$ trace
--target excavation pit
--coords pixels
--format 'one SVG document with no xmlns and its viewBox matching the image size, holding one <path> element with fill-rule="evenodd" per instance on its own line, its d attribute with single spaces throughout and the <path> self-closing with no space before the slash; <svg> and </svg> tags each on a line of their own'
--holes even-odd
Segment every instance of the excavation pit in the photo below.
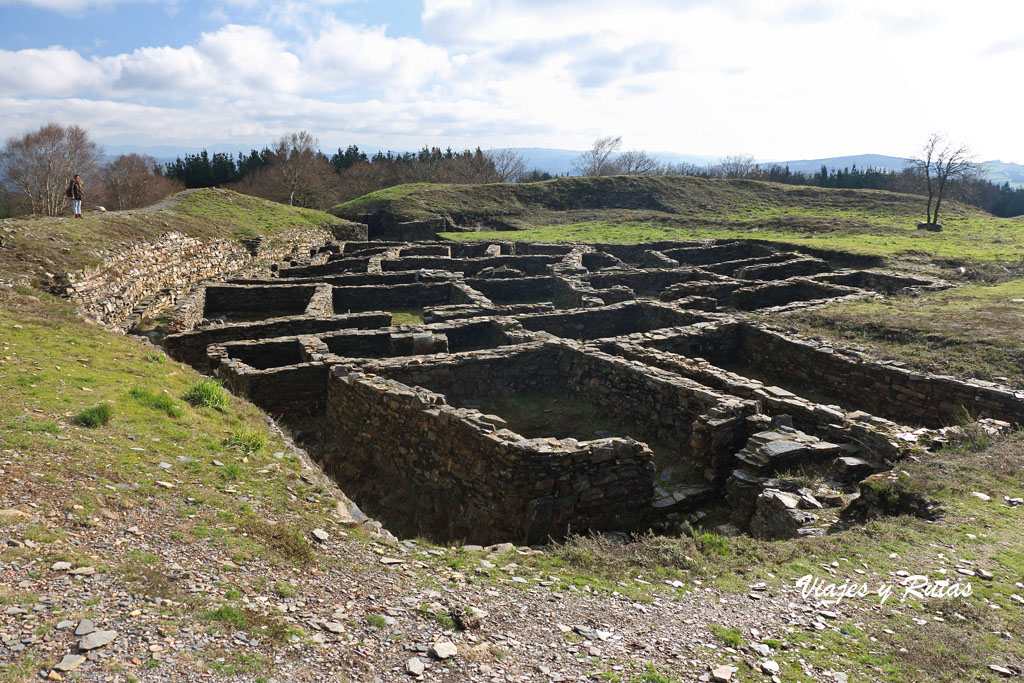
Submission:
<svg viewBox="0 0 1024 683">
<path fill-rule="evenodd" d="M 389 472 L 387 503 L 373 513 L 393 517 L 392 525 L 405 529 L 415 519 L 419 531 L 449 537 L 493 538 L 495 525 L 517 539 L 530 542 L 569 529 L 605 528 L 638 529 L 651 522 L 654 471 L 674 468 L 675 476 L 720 477 L 729 458 L 750 436 L 746 418 L 754 413 L 755 405 L 651 368 L 640 369 L 616 357 L 564 343 L 534 343 L 508 349 L 426 359 L 366 362 L 357 373 L 336 368 L 328 384 L 325 466 L 350 488 L 381 496 L 380 483 L 358 476 L 361 471 Z M 565 421 L 553 415 L 550 420 L 528 416 L 530 403 L 556 411 L 560 402 L 575 426 L 567 435 Z M 444 507 L 424 502 L 423 485 L 433 489 L 430 497 L 467 503 L 456 515 L 445 514 Z M 410 428 L 369 433 L 365 425 L 395 419 L 400 413 Z M 503 481 L 500 491 L 479 491 L 473 479 L 496 477 Z M 510 416 L 489 415 L 472 406 L 511 407 Z M 657 454 L 637 440 L 642 438 L 664 451 Z"/>
<path fill-rule="evenodd" d="M 435 242 L 336 243 L 288 258 L 266 280 L 248 279 L 201 287 L 181 300 L 165 343 L 169 353 L 205 369 L 289 425 L 348 494 L 397 533 L 471 542 L 544 542 L 572 530 L 669 530 L 703 524 L 734 508 L 736 528 L 766 535 L 771 522 L 754 512 L 767 488 L 790 485 L 779 470 L 808 462 L 855 491 L 856 481 L 963 414 L 1020 423 L 1024 393 L 917 373 L 818 342 L 791 337 L 721 309 L 772 311 L 943 285 L 920 278 L 867 271 L 832 271 L 832 256 L 779 251 L 761 243 L 606 245 Z M 275 315 L 282 317 L 224 324 L 207 316 Z M 789 525 L 781 534 L 814 534 L 824 529 Z"/>
<path fill-rule="evenodd" d="M 318 289 L 316 285 L 212 285 L 206 287 L 202 314 L 204 318 L 238 322 L 254 321 L 277 317 L 310 314 L 328 314 L 332 312 L 313 299 Z"/>
<path fill-rule="evenodd" d="M 524 329 L 537 332 L 541 331 L 567 339 L 588 340 L 611 337 L 666 328 L 689 325 L 708 320 L 703 315 L 653 302 L 629 302 L 620 304 L 578 311 L 549 313 L 519 316 L 518 320 Z"/>
</svg>

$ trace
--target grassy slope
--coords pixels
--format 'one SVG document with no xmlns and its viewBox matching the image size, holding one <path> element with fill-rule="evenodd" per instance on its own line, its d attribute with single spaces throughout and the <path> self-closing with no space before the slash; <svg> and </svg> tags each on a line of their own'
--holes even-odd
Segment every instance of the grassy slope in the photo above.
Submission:
<svg viewBox="0 0 1024 683">
<path fill-rule="evenodd" d="M 225 411 L 191 406 L 182 398 L 200 376 L 188 367 L 168 360 L 164 354 L 131 338 L 111 334 L 76 317 L 68 304 L 47 294 L 0 292 L 0 450 L 22 452 L 27 460 L 47 454 L 46 480 L 55 483 L 79 479 L 84 471 L 103 472 L 99 485 L 132 482 L 112 496 L 111 508 L 160 505 L 162 500 L 178 499 L 201 491 L 199 518 L 213 521 L 217 510 L 244 518 L 254 515 L 252 506 L 239 502 L 230 488 L 245 494 L 259 489 L 267 513 L 290 516 L 297 524 L 314 512 L 325 515 L 329 510 L 290 499 L 284 488 L 297 477 L 298 463 L 292 459 L 276 459 L 270 454 L 284 450 L 280 438 L 268 432 L 260 411 L 246 402 L 232 397 Z M 114 416 L 104 428 L 92 429 L 76 425 L 75 418 L 82 410 L 102 404 L 111 405 Z M 84 491 L 64 502 L 83 521 L 97 512 L 94 496 Z M 249 455 L 229 444 L 239 435 L 258 439 L 261 434 L 266 444 Z M 138 389 L 170 401 L 178 410 L 154 408 L 131 394 Z M 167 472 L 155 466 L 161 461 L 174 464 Z M 164 488 L 157 480 L 173 482 L 176 489 Z M 192 462 L 179 462 L 178 457 L 187 456 Z M 218 458 L 224 466 L 212 464 Z"/>
<path fill-rule="evenodd" d="M 899 359 L 920 370 L 1007 383 L 1024 389 L 1024 280 L 1014 280 L 994 285 L 970 285 L 917 297 L 898 296 L 879 301 L 866 301 L 802 311 L 774 317 L 767 321 L 810 336 L 832 339 L 844 344 L 856 344 L 875 357 Z"/>
<path fill-rule="evenodd" d="M 942 221 L 946 230 L 937 234 L 915 229 L 924 212 L 922 197 L 870 190 L 843 190 L 785 185 L 742 180 L 714 180 L 673 176 L 645 178 L 563 178 L 532 184 L 452 185 L 417 184 L 389 188 L 332 208 L 332 214 L 353 219 L 382 207 L 410 219 L 449 214 L 458 225 L 511 227 L 523 230 L 512 235 L 506 232 L 453 233 L 445 236 L 461 240 L 502 239 L 595 242 L 635 242 L 673 239 L 750 237 L 879 255 L 924 254 L 946 258 L 1007 261 L 1024 258 L 1024 219 L 1000 219 L 966 205 L 946 201 Z"/>
<path fill-rule="evenodd" d="M 179 194 L 153 207 L 143 209 L 102 213 L 88 212 L 83 219 L 61 218 L 13 219 L 0 222 L 0 279 L 29 275 L 38 278 L 45 272 L 60 274 L 100 263 L 106 251 L 126 242 L 149 240 L 171 230 L 199 238 L 251 238 L 270 234 L 284 229 L 324 225 L 339 222 L 337 218 L 323 212 L 285 205 L 226 190 L 204 189 Z"/>
</svg>

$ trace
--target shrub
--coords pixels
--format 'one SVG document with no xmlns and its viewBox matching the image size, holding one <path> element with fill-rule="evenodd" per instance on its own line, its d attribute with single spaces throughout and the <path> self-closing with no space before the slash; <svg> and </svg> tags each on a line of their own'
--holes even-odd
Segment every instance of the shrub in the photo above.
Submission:
<svg viewBox="0 0 1024 683">
<path fill-rule="evenodd" d="M 129 391 L 129 395 L 142 405 L 164 412 L 170 417 L 177 418 L 182 416 L 182 409 L 177 405 L 166 395 L 155 394 L 143 388 L 135 387 Z"/>
<path fill-rule="evenodd" d="M 183 397 L 185 401 L 196 407 L 208 407 L 224 413 L 229 405 L 229 397 L 219 383 L 209 378 L 202 378 L 193 383 L 189 390 Z"/>
<path fill-rule="evenodd" d="M 85 409 L 78 413 L 73 419 L 74 423 L 85 427 L 94 428 L 105 425 L 110 421 L 113 415 L 113 407 L 109 404 L 104 403 Z"/>
</svg>

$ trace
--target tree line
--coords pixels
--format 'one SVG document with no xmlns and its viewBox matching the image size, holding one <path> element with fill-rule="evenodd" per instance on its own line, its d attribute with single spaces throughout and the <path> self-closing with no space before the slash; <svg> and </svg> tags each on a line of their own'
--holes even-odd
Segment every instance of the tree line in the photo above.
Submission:
<svg viewBox="0 0 1024 683">
<path fill-rule="evenodd" d="M 849 167 L 836 170 L 823 165 L 816 173 L 802 173 L 777 164 L 761 165 L 751 155 L 731 155 L 707 165 L 687 164 L 662 164 L 642 150 L 619 152 L 623 138 L 610 136 L 598 138 L 590 149 L 580 154 L 573 162 L 573 170 L 581 176 L 621 175 L 682 175 L 709 178 L 748 179 L 796 185 L 854 189 L 873 189 L 929 196 L 925 222 L 934 223 L 943 197 L 951 198 L 983 209 L 999 217 L 1024 216 L 1024 187 L 1013 187 L 1007 182 L 1002 184 L 994 183 L 979 176 L 966 145 L 950 145 L 941 135 L 931 134 L 917 159 L 913 159 L 901 170 Z"/>
<path fill-rule="evenodd" d="M 417 152 L 396 153 L 379 151 L 371 156 L 354 145 L 341 148 L 329 156 L 320 151 L 318 140 L 306 131 L 283 136 L 271 146 L 235 155 L 203 151 L 178 158 L 164 167 L 164 174 L 189 188 L 219 186 L 289 204 L 315 208 L 326 208 L 373 191 L 400 184 L 421 182 L 442 183 L 486 183 L 550 179 L 550 175 L 537 170 L 527 172 L 522 157 L 510 150 L 456 150 L 425 146 Z"/>
<path fill-rule="evenodd" d="M 127 153 L 104 163 L 102 153 L 83 127 L 49 123 L 35 131 L 8 139 L 0 152 L 0 218 L 23 214 L 61 215 L 69 204 L 64 193 L 73 174 L 82 174 L 86 190 L 86 206 L 101 205 L 112 210 L 143 207 L 182 189 L 218 186 L 288 204 L 323 209 L 373 191 L 405 183 L 463 183 L 530 182 L 551 179 L 550 173 L 527 169 L 523 157 L 512 150 L 457 150 L 425 146 L 417 152 L 367 154 L 355 145 L 340 147 L 330 156 L 320 151 L 318 139 L 306 131 L 285 135 L 270 145 L 235 155 L 204 150 L 161 166 L 151 157 Z M 741 178 L 819 187 L 887 190 L 928 195 L 928 223 L 934 222 L 944 196 L 975 205 L 1000 217 L 1024 215 L 1024 188 L 996 184 L 976 176 L 964 147 L 951 146 L 933 134 L 917 160 L 902 170 L 849 167 L 802 174 L 780 165 L 760 165 L 749 155 L 728 156 L 710 165 L 662 164 L 642 150 L 621 151 L 622 137 L 601 137 L 572 163 L 578 175 L 685 175 L 712 178 Z"/>
</svg>

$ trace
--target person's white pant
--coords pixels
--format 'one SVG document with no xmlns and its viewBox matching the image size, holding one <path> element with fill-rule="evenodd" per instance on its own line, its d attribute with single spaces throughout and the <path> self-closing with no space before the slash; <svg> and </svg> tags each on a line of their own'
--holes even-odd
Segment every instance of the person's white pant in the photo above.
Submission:
<svg viewBox="0 0 1024 683">
<path fill-rule="evenodd" d="M 77 215 L 82 213 L 82 200 L 74 200 L 73 198 L 72 202 L 73 214 Z"/>
</svg>

